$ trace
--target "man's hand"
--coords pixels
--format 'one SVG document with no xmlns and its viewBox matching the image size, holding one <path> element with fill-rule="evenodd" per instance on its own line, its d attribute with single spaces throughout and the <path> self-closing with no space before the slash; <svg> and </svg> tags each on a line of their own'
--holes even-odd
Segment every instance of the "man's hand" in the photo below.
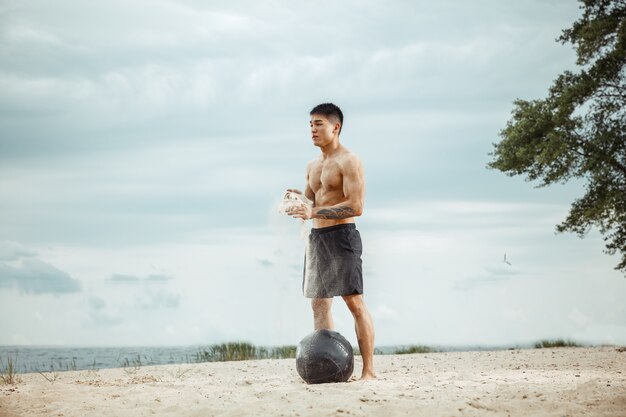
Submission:
<svg viewBox="0 0 626 417">
<path fill-rule="evenodd" d="M 313 214 L 313 208 L 312 204 L 303 203 L 292 207 L 286 210 L 287 214 L 295 218 L 299 218 L 303 220 L 308 220 L 312 218 Z"/>
<path fill-rule="evenodd" d="M 313 205 L 311 201 L 299 190 L 295 189 L 287 189 L 284 197 L 284 201 L 288 201 L 292 204 L 285 204 L 285 213 L 295 218 L 299 218 L 303 220 L 307 220 L 312 218 L 313 209 Z"/>
<path fill-rule="evenodd" d="M 297 189 L 287 189 L 286 192 L 285 196 L 286 196 L 289 194 L 287 193 L 291 193 L 299 195 L 304 195 L 303 192 Z"/>
</svg>

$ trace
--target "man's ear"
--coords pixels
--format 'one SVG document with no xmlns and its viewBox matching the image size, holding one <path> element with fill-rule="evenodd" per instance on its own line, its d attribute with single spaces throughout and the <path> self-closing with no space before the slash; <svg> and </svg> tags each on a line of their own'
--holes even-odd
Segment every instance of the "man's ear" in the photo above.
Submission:
<svg viewBox="0 0 626 417">
<path fill-rule="evenodd" d="M 333 133 L 337 132 L 338 134 L 339 132 L 341 127 L 341 123 L 340 122 L 336 122 L 334 126 Z"/>
</svg>

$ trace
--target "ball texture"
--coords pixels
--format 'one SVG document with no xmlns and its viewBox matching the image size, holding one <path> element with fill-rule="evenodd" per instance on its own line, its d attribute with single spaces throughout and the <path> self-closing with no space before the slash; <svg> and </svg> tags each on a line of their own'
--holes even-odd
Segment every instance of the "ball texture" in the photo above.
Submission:
<svg viewBox="0 0 626 417">
<path fill-rule="evenodd" d="M 346 382 L 352 374 L 354 366 L 354 358 L 352 346 L 340 333 L 330 330 L 322 329 L 313 332 L 302 339 L 297 346 L 296 353 L 296 367 L 299 374 L 305 382 L 311 384 L 337 382 Z"/>
</svg>

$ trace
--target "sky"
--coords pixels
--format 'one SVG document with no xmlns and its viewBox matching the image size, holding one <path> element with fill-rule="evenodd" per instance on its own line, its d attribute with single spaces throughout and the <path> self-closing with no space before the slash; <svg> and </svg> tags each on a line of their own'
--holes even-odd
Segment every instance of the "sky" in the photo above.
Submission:
<svg viewBox="0 0 626 417">
<path fill-rule="evenodd" d="M 320 102 L 336 102 L 346 115 L 340 141 L 364 163 L 367 185 L 365 210 L 356 221 L 363 240 L 365 300 L 375 323 L 377 345 L 508 345 L 532 343 L 541 339 L 567 338 L 584 343 L 626 343 L 626 278 L 613 269 L 619 258 L 604 254 L 603 237 L 593 230 L 583 239 L 571 234 L 555 234 L 555 226 L 565 218 L 571 203 L 585 191 L 583 182 L 544 187 L 486 168 L 493 146 L 511 115 L 514 100 L 544 98 L 553 79 L 564 70 L 576 70 L 574 49 L 555 40 L 581 14 L 577 1 L 406 1 L 360 0 L 304 2 L 284 1 L 53 1 L 6 0 L 0 3 L 0 296 L 0 345 L 144 346 L 149 345 L 188 345 L 243 341 L 264 345 L 295 344 L 312 330 L 311 308 L 301 289 L 305 242 L 300 234 L 312 226 L 279 214 L 277 208 L 285 188 L 304 188 L 306 164 L 320 153 L 309 140 L 309 110 Z M 356 345 L 352 318 L 340 297 L 333 304 L 336 328 Z"/>
</svg>

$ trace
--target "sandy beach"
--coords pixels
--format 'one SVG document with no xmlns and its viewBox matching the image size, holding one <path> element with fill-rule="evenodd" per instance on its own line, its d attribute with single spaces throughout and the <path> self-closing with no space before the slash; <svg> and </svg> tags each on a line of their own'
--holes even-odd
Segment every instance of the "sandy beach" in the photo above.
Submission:
<svg viewBox="0 0 626 417">
<path fill-rule="evenodd" d="M 314 385 L 307 385 L 298 376 L 293 359 L 153 366 L 136 368 L 62 372 L 51 382 L 38 373 L 20 375 L 21 382 L 13 386 L 0 386 L 0 416 L 7 416 L 204 416 L 243 416 L 256 415 L 279 416 L 471 416 L 626 416 L 626 353 L 615 347 L 594 347 L 396 355 L 375 356 L 379 380 L 363 382 L 354 380 L 347 383 Z M 359 375 L 361 362 L 357 356 L 354 375 Z"/>
</svg>

